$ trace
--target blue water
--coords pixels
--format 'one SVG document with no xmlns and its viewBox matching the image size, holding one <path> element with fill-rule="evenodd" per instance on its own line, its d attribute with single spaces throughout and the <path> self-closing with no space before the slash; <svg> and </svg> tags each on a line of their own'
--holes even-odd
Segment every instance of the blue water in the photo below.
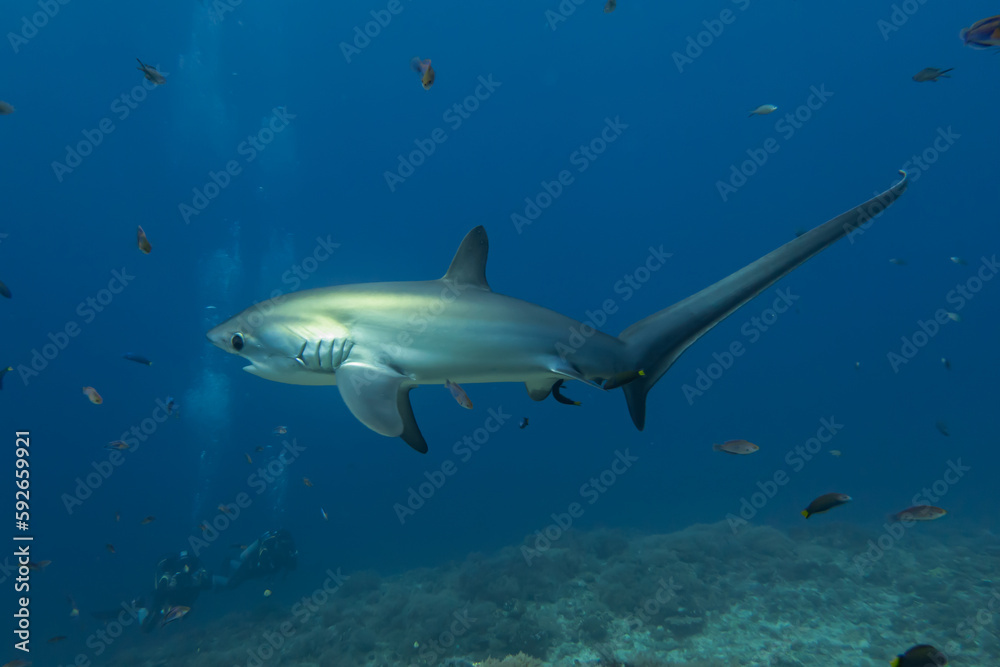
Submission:
<svg viewBox="0 0 1000 667">
<path fill-rule="evenodd" d="M 997 9 L 986 1 L 913 3 L 903 25 L 892 31 L 893 3 L 847 1 L 833 10 L 811 3 L 621 1 L 610 16 L 593 0 L 553 23 L 558 3 L 436 3 L 402 0 L 391 15 L 383 2 L 242 3 L 219 17 L 208 3 L 67 3 L 35 32 L 23 28 L 39 5 L 12 0 L 0 12 L 6 39 L 1 97 L 17 111 L 0 119 L 4 214 L 0 220 L 0 276 L 14 296 L 0 304 L 0 362 L 14 366 L 0 394 L 7 472 L 13 480 L 14 431 L 31 431 L 31 557 L 54 562 L 31 578 L 32 656 L 38 665 L 73 659 L 95 622 L 68 617 L 71 594 L 85 615 L 146 592 L 158 557 L 186 547 L 221 504 L 246 491 L 253 501 L 201 555 L 210 569 L 269 527 L 288 527 L 297 538 L 302 562 L 279 594 L 290 600 L 313 588 L 324 569 L 402 571 L 520 542 L 580 501 L 575 527 L 616 526 L 664 532 L 732 515 L 780 470 L 789 477 L 751 521 L 779 526 L 802 525 L 798 513 L 814 496 L 834 490 L 855 497 L 836 518 L 873 527 L 943 476 L 952 460 L 972 468 L 936 502 L 969 531 L 993 522 L 999 281 L 988 282 L 959 308 L 947 294 L 989 266 L 1000 246 L 996 212 L 997 57 L 962 46 L 957 31 Z M 252 304 L 297 285 L 287 274 L 325 242 L 340 245 L 297 284 L 304 288 L 356 282 L 430 279 L 442 275 L 465 232 L 484 224 L 492 242 L 487 276 L 493 289 L 583 320 L 610 299 L 615 306 L 602 329 L 612 334 L 722 278 L 792 238 L 887 188 L 908 161 L 911 188 L 871 229 L 824 252 L 714 329 L 686 353 L 650 394 L 646 431 L 635 431 L 621 397 L 571 383 L 564 390 L 583 407 L 531 402 L 521 385 L 468 385 L 476 410 L 462 411 L 441 387 L 423 387 L 410 396 L 430 453 L 372 433 L 351 417 L 335 388 L 281 385 L 253 377 L 203 337 L 209 328 Z M 168 395 L 181 405 L 180 418 L 165 421 L 80 503 L 67 500 L 110 454 L 102 446 L 149 417 Z M 260 495 L 247 477 L 279 451 L 278 424 L 305 450 Z M 960 313 L 896 370 L 887 357 L 940 309 Z M 456 471 L 402 525 L 394 508 L 449 461 Z M 684 390 L 736 341 L 745 349 L 703 394 L 689 401 Z M 566 169 L 573 180 L 529 226 L 511 220 Z M 824 418 L 844 426 L 808 463 L 794 465 L 785 454 L 815 436 Z M 581 496 L 581 487 L 626 451 L 638 459 L 602 493 Z M 491 408 L 511 417 L 471 456 L 453 445 L 482 426 Z M 385 177 L 438 130 L 445 139 L 400 183 Z M 673 255 L 631 293 L 619 283 L 645 263 L 652 247 Z M 719 184 L 766 145 L 773 149 L 740 187 L 721 196 Z M 746 334 L 778 296 L 777 288 L 794 295 L 794 306 L 756 334 Z M 235 176 L 195 215 L 195 194 L 232 162 Z M 762 447 L 751 457 L 724 457 L 710 444 L 743 437 Z M 390 21 L 357 52 L 343 53 L 374 12 Z M 408 66 L 411 57 L 431 58 L 438 77 L 428 92 Z M 576 152 L 611 125 L 615 139 L 591 160 Z M 927 66 L 955 68 L 952 79 L 916 84 L 910 76 Z M 143 87 L 136 56 L 165 73 L 166 85 Z M 244 142 L 275 118 L 280 129 L 252 155 Z M 242 604 L 249 594 L 239 591 L 206 602 L 219 615 Z M 135 226 L 142 225 L 154 246 L 148 257 L 135 249 Z M 82 385 L 98 388 L 105 402 L 95 407 L 80 394 Z M 14 609 L 13 575 L 6 575 L 4 608 Z M 702 53 L 676 63 L 701 32 Z M 150 368 L 121 359 L 127 351 L 150 357 Z M 746 117 L 761 103 L 779 106 L 770 116 Z M 53 634 L 71 637 L 53 648 L 42 643 Z M 85 302 L 109 297 L 99 313 Z M 934 164 L 911 161 L 928 150 Z"/>
</svg>

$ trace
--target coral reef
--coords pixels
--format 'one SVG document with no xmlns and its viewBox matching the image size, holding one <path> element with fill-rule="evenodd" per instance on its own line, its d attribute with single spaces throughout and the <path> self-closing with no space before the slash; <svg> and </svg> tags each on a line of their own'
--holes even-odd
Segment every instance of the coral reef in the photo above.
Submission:
<svg viewBox="0 0 1000 667">
<path fill-rule="evenodd" d="M 334 594 L 310 607 L 286 609 L 272 602 L 210 621 L 185 619 L 169 639 L 153 636 L 137 646 L 119 649 L 110 664 L 134 667 L 160 664 L 307 667 L 330 665 L 433 667 L 522 666 L 652 667 L 659 664 L 694 667 L 791 667 L 816 664 L 876 667 L 919 639 L 962 657 L 962 664 L 988 664 L 1000 651 L 994 625 L 976 625 L 976 615 L 1000 597 L 990 578 L 996 571 L 1000 539 L 988 533 L 968 537 L 941 526 L 918 526 L 888 544 L 880 534 L 833 522 L 818 530 L 798 530 L 787 533 L 768 527 L 747 526 L 735 533 L 725 523 L 695 526 L 667 535 L 637 535 L 614 530 L 568 531 L 545 551 L 534 550 L 532 541 L 491 555 L 470 554 L 464 562 L 384 578 L 371 571 L 353 573 Z"/>
</svg>

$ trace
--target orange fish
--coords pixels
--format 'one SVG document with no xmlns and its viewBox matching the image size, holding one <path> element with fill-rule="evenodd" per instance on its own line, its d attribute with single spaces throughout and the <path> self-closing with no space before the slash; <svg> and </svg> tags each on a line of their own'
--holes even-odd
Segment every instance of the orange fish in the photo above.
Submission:
<svg viewBox="0 0 1000 667">
<path fill-rule="evenodd" d="M 227 514 L 229 513 L 229 508 L 223 503 L 216 508 L 222 513 Z"/>
<path fill-rule="evenodd" d="M 303 477 L 302 480 L 306 487 L 312 487 L 313 485 L 310 479 L 306 477 Z"/>
<path fill-rule="evenodd" d="M 452 396 L 457 401 L 459 405 L 467 409 L 473 409 L 473 405 L 472 402 L 462 387 L 457 384 L 453 383 L 449 380 L 446 380 L 445 387 L 448 388 Z"/>
<path fill-rule="evenodd" d="M 248 464 L 252 464 L 252 460 L 249 454 L 245 453 L 245 457 Z"/>
<path fill-rule="evenodd" d="M 204 523 L 199 524 L 198 528 L 203 532 L 205 532 L 210 528 L 207 524 L 203 522 Z"/>
<path fill-rule="evenodd" d="M 103 400 L 97 391 L 93 387 L 85 386 L 83 389 L 83 394 L 86 395 L 93 404 L 102 404 Z"/>
<path fill-rule="evenodd" d="M 424 89 L 428 91 L 433 84 L 435 79 L 435 72 L 429 59 L 422 60 L 418 57 L 414 57 L 411 61 L 411 69 L 421 75 L 421 81 Z"/>
<path fill-rule="evenodd" d="M 721 444 L 713 444 L 713 450 L 738 455 L 744 455 L 751 454 L 759 450 L 758 446 L 745 440 L 739 439 L 726 441 Z"/>
<path fill-rule="evenodd" d="M 146 525 L 153 522 L 155 520 L 154 516 L 151 515 L 146 517 L 141 520 L 141 525 Z"/>
<path fill-rule="evenodd" d="M 31 663 L 30 661 L 20 660 L 22 659 L 17 659 L 6 663 L 1 667 L 30 667 Z"/>
<path fill-rule="evenodd" d="M 129 450 L 129 444 L 122 440 L 117 440 L 109 443 L 104 447 L 108 449 L 125 450 Z"/>
<path fill-rule="evenodd" d="M 138 225 L 137 238 L 138 246 L 141 251 L 145 254 L 149 254 L 152 248 L 150 243 L 142 227 Z"/>
<path fill-rule="evenodd" d="M 272 433 L 275 435 L 282 435 L 287 433 L 287 427 L 282 425 L 283 426 L 278 426 L 273 429 Z"/>
<path fill-rule="evenodd" d="M 190 607 L 184 606 L 172 606 L 165 614 L 161 622 L 161 626 L 165 625 L 173 621 L 178 620 L 184 616 L 190 611 Z"/>
<path fill-rule="evenodd" d="M 974 49 L 991 49 L 989 48 L 1000 46 L 1000 15 L 986 18 L 978 21 L 968 28 L 961 29 L 959 37 L 966 45 Z"/>
<path fill-rule="evenodd" d="M 36 562 L 29 561 L 26 565 L 29 570 L 36 571 L 42 571 L 46 567 L 53 562 L 50 560 L 44 560 Z"/>
<path fill-rule="evenodd" d="M 114 547 L 112 544 L 108 543 L 107 545 L 106 543 L 106 548 L 109 553 L 115 554 L 116 552 Z"/>
</svg>

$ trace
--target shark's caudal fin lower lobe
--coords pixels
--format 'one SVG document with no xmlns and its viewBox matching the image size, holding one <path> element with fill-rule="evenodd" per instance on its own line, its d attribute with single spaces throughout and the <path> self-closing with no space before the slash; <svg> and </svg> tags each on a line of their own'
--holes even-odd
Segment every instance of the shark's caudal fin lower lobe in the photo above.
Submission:
<svg viewBox="0 0 1000 667">
<path fill-rule="evenodd" d="M 645 370 L 645 375 L 623 386 L 630 414 L 635 425 L 640 430 L 644 429 L 647 393 L 690 345 L 720 322 L 774 283 L 810 258 L 846 235 L 868 223 L 896 200 L 908 187 L 906 172 L 900 171 L 902 179 L 886 191 L 858 206 L 820 225 L 727 277 L 676 304 L 636 322 L 621 333 L 619 338 L 627 344 L 634 368 Z"/>
</svg>

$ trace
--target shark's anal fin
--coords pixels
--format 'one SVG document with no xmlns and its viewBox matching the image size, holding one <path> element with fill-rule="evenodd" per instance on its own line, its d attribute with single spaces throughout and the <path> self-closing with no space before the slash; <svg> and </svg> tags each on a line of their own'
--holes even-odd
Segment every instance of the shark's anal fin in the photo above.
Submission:
<svg viewBox="0 0 1000 667">
<path fill-rule="evenodd" d="M 390 437 L 400 437 L 415 450 L 422 453 L 427 453 L 427 446 L 415 421 L 408 395 L 411 387 L 404 384 L 409 378 L 389 368 L 365 363 L 345 363 L 337 369 L 338 381 L 337 385 L 342 398 L 354 417 L 376 433 Z"/>
<path fill-rule="evenodd" d="M 469 231 L 459 246 L 447 272 L 441 280 L 451 282 L 457 287 L 461 288 L 472 287 L 483 290 L 491 291 L 486 278 L 485 271 L 489 245 L 487 235 L 483 226 L 479 226 Z"/>
</svg>

